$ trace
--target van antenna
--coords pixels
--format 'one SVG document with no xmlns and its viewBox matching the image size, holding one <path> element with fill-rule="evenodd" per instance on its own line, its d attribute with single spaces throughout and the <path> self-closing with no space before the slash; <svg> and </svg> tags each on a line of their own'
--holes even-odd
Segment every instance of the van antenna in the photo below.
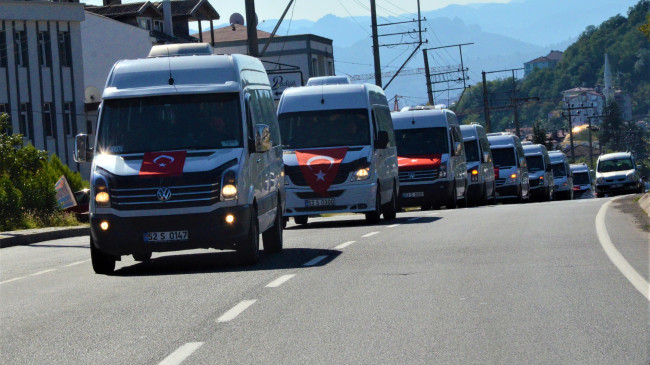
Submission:
<svg viewBox="0 0 650 365">
<path fill-rule="evenodd" d="M 169 79 L 168 81 L 169 85 L 174 85 L 174 80 L 172 76 L 171 68 L 171 64 L 170 57 L 169 49 L 167 46 L 166 48 L 168 56 L 168 63 L 169 75 Z"/>
<path fill-rule="evenodd" d="M 324 84 L 326 83 L 322 82 L 321 85 L 321 104 L 324 104 L 325 103 L 324 96 Z"/>
</svg>

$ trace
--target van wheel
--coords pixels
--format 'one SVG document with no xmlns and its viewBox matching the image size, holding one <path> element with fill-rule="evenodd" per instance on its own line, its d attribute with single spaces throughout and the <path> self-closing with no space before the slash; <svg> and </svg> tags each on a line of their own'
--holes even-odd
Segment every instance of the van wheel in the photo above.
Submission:
<svg viewBox="0 0 650 365">
<path fill-rule="evenodd" d="M 96 274 L 100 274 L 109 275 L 113 273 L 115 268 L 116 259 L 112 256 L 105 253 L 96 248 L 93 240 L 91 235 L 90 242 L 91 260 L 93 269 Z"/>
<path fill-rule="evenodd" d="M 294 222 L 297 224 L 302 225 L 306 225 L 308 221 L 308 216 L 295 216 L 294 218 Z"/>
<path fill-rule="evenodd" d="M 391 201 L 385 206 L 384 206 L 382 210 L 383 212 L 383 218 L 386 220 L 393 220 L 396 218 L 397 208 L 397 202 L 396 204 L 397 199 L 395 191 L 393 189 Z"/>
<path fill-rule="evenodd" d="M 259 263 L 259 232 L 257 214 L 257 210 L 253 207 L 251 210 L 251 216 L 249 226 L 249 230 L 246 240 L 238 245 L 237 252 L 240 262 L 245 265 L 253 265 Z"/>
<path fill-rule="evenodd" d="M 280 204 L 278 202 L 278 207 L 275 220 L 274 225 L 262 234 L 264 251 L 270 253 L 277 253 L 282 251 L 283 245 L 283 224 L 284 220 L 282 216 L 282 209 Z"/>
<path fill-rule="evenodd" d="M 485 206 L 488 202 L 487 187 L 488 186 L 484 183 L 482 187 L 482 192 L 480 200 L 477 205 L 478 206 Z"/>
<path fill-rule="evenodd" d="M 365 218 L 367 223 L 371 224 L 375 224 L 379 222 L 380 221 L 381 211 L 381 198 L 380 194 L 379 185 L 377 187 L 376 201 L 375 206 L 375 210 L 372 212 L 365 213 Z"/>
<path fill-rule="evenodd" d="M 447 209 L 455 209 L 458 207 L 457 196 L 457 190 L 455 185 L 451 196 L 448 203 L 447 204 Z"/>
<path fill-rule="evenodd" d="M 152 253 L 150 252 L 146 252 L 148 253 L 135 253 L 132 255 L 134 260 L 137 261 L 141 262 L 145 262 L 150 260 L 152 256 Z"/>
</svg>

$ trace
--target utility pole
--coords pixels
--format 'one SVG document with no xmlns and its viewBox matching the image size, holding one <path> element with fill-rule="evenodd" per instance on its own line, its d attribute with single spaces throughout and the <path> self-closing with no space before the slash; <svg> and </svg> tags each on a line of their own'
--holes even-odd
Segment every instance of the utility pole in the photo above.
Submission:
<svg viewBox="0 0 650 365">
<path fill-rule="evenodd" d="M 464 67 L 462 52 L 462 46 L 474 44 L 472 43 L 465 43 L 463 44 L 457 44 L 423 49 L 423 52 L 425 64 L 425 68 L 428 69 L 428 51 L 454 47 L 458 47 L 459 49 L 461 64 L 455 68 L 449 66 L 447 72 L 442 72 L 432 75 L 430 73 L 426 73 L 426 81 L 428 93 L 430 93 L 429 98 L 431 104 L 433 105 L 434 94 L 437 92 L 447 91 L 448 97 L 447 99 L 449 103 L 449 91 L 456 90 L 461 90 L 465 91 L 468 87 L 466 82 L 469 78 L 466 74 L 467 68 Z M 432 85 L 441 83 L 446 84 L 448 87 L 438 90 L 432 90 Z M 454 85 L 459 85 L 462 81 L 462 87 L 450 88 L 450 82 L 454 82 Z M 435 81 L 430 80 L 433 75 L 435 80 Z M 450 76 L 454 74 L 458 74 L 458 76 Z"/>
<path fill-rule="evenodd" d="M 513 88 L 513 107 L 514 121 L 516 130 L 516 134 L 520 139 L 520 128 L 518 115 L 517 102 L 516 82 L 515 75 L 515 71 L 513 68 L 512 72 Z"/>
<path fill-rule="evenodd" d="M 569 124 L 570 142 L 571 158 L 571 162 L 575 164 L 575 154 L 574 145 L 573 130 L 572 121 L 573 117 L 577 117 L 580 116 L 581 111 L 587 109 L 593 109 L 595 106 L 585 106 L 581 103 L 579 107 L 573 107 L 569 99 L 566 103 L 567 113 L 562 112 L 562 116 L 567 117 Z M 570 113 L 577 110 L 577 114 Z M 590 141 L 591 143 L 591 136 Z M 590 132 L 591 134 L 591 129 Z"/>
<path fill-rule="evenodd" d="M 382 87 L 381 70 L 380 62 L 379 45 L 378 37 L 376 7 L 375 0 L 370 0 L 371 14 L 372 39 L 373 43 L 373 55 L 374 59 L 375 79 L 375 84 L 380 87 Z"/>
<path fill-rule="evenodd" d="M 490 114 L 488 98 L 487 86 L 486 79 L 486 72 L 484 71 L 482 72 L 483 94 L 484 112 L 485 116 L 486 126 L 486 132 L 489 133 L 491 132 L 491 127 Z"/>
<path fill-rule="evenodd" d="M 245 0 L 246 23 L 247 31 L 248 54 L 253 57 L 257 57 L 259 52 L 258 44 L 257 31 L 257 17 L 256 17 L 254 0 Z"/>
<path fill-rule="evenodd" d="M 428 58 L 427 49 L 423 49 L 424 64 L 425 70 L 425 74 L 427 82 L 426 84 L 427 88 L 428 101 L 430 105 L 434 105 L 433 94 L 430 79 L 431 81 L 431 74 L 430 74 Z"/>
</svg>

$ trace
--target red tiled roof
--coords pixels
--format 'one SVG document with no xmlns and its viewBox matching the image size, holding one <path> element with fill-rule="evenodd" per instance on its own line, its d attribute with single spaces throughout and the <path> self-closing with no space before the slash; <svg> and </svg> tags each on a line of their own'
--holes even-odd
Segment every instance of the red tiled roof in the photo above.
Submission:
<svg viewBox="0 0 650 365">
<path fill-rule="evenodd" d="M 215 43 L 234 41 L 242 41 L 248 39 L 247 33 L 247 29 L 244 25 L 235 24 L 219 28 L 214 28 L 214 39 Z M 266 32 L 258 29 L 257 34 L 258 39 L 262 39 L 269 38 L 271 33 Z M 210 40 L 210 30 L 202 32 L 203 40 Z M 199 34 L 197 33 L 192 35 L 193 37 L 198 38 Z M 232 29 L 234 25 L 235 30 Z"/>
</svg>

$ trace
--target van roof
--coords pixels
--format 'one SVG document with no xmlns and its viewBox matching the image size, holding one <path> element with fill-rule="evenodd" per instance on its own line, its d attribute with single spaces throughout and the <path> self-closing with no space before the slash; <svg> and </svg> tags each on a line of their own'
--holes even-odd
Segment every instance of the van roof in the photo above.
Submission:
<svg viewBox="0 0 650 365">
<path fill-rule="evenodd" d="M 463 139 L 465 141 L 477 140 L 479 137 L 479 130 L 483 130 L 483 127 L 479 124 L 471 124 L 469 125 L 461 125 L 460 128 Z"/>
<path fill-rule="evenodd" d="M 612 153 L 601 155 L 598 159 L 599 161 L 606 160 L 611 160 L 631 157 L 631 153 L 629 152 L 614 152 L 616 153 Z"/>
<path fill-rule="evenodd" d="M 350 109 L 369 108 L 371 104 L 378 104 L 388 106 L 384 92 L 380 87 L 369 84 L 336 84 L 334 85 L 326 85 L 295 87 L 286 89 L 282 95 L 278 107 L 278 113 L 286 113 L 306 111 L 315 111 L 341 109 Z"/>
<path fill-rule="evenodd" d="M 187 93 L 236 92 L 240 89 L 240 70 L 249 69 L 259 74 L 252 83 L 269 85 L 268 78 L 260 61 L 252 57 L 241 55 L 202 55 L 194 56 L 162 57 L 119 61 L 114 65 L 109 75 L 103 95 L 104 99 Z"/>
<path fill-rule="evenodd" d="M 582 163 L 583 164 L 571 164 L 570 167 L 571 171 L 574 172 L 590 172 L 590 170 L 586 164 Z"/>
<path fill-rule="evenodd" d="M 487 137 L 489 142 L 491 146 L 508 147 L 515 147 L 518 139 L 514 134 L 506 133 L 491 133 L 487 135 Z"/>
<path fill-rule="evenodd" d="M 540 144 L 528 144 L 522 146 L 524 151 L 524 155 L 527 156 L 539 156 L 544 155 L 544 151 L 546 150 L 546 147 Z"/>
<path fill-rule="evenodd" d="M 324 85 L 347 84 L 351 84 L 351 79 L 347 76 L 322 76 L 320 77 L 312 77 L 308 79 L 306 86 Z"/>
<path fill-rule="evenodd" d="M 566 156 L 563 152 L 559 151 L 548 151 L 551 162 L 552 163 L 559 163 L 563 162 L 568 161 L 567 157 Z"/>
<path fill-rule="evenodd" d="M 390 113 L 393 120 L 394 129 L 412 129 L 419 128 L 442 127 L 448 127 L 448 120 L 445 115 L 447 112 L 451 113 L 451 111 L 440 109 L 415 109 L 407 111 L 394 111 Z"/>
</svg>

